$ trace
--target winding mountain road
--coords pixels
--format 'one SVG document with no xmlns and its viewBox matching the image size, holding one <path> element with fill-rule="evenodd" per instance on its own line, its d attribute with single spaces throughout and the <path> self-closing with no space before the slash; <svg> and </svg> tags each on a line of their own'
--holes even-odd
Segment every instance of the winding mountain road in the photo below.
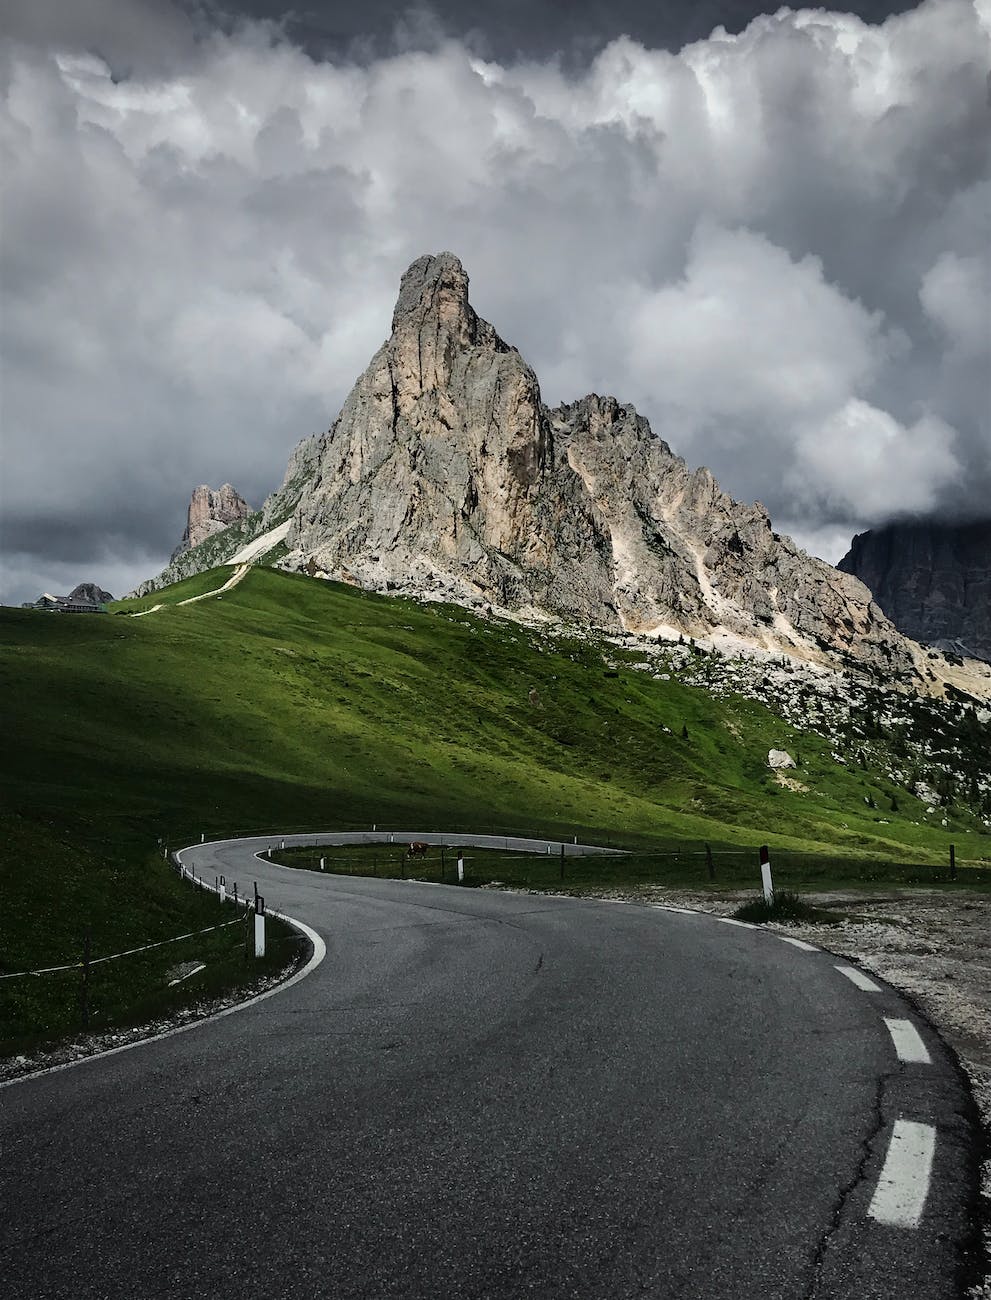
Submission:
<svg viewBox="0 0 991 1300">
<path fill-rule="evenodd" d="M 265 1000 L 187 1032 L 0 1089 L 0 1267 L 6 1300 L 182 1297 L 472 1300 L 509 1297 L 698 1300 L 938 1300 L 958 1296 L 960 1253 L 968 1237 L 975 1137 L 966 1093 L 943 1045 L 897 993 L 850 974 L 832 955 L 710 917 L 647 907 L 290 871 L 258 859 L 268 840 L 209 843 L 183 852 L 203 877 L 257 882 L 268 903 L 313 927 L 327 952 L 307 977 Z"/>
</svg>

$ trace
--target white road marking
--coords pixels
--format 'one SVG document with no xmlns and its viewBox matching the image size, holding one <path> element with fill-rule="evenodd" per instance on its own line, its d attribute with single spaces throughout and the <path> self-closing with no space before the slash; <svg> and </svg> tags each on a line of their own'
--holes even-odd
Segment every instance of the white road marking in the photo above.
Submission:
<svg viewBox="0 0 991 1300">
<path fill-rule="evenodd" d="M 690 915 L 703 915 L 703 913 L 697 909 L 691 909 L 678 907 L 670 905 L 656 904 L 650 904 L 651 907 L 657 910 L 663 910 L 679 914 Z"/>
<path fill-rule="evenodd" d="M 872 992 L 882 992 L 881 987 L 855 967 L 838 965 L 834 968 L 848 978 L 858 987 L 865 991 Z"/>
<path fill-rule="evenodd" d="M 815 946 L 801 940 L 783 935 L 779 934 L 777 937 L 782 941 L 787 943 L 803 951 L 814 952 L 819 951 Z"/>
<path fill-rule="evenodd" d="M 756 929 L 758 927 L 750 923 L 743 922 L 734 918 L 724 917 L 716 917 L 715 919 L 723 923 L 745 928 Z"/>
<path fill-rule="evenodd" d="M 924 1210 L 929 1188 L 937 1133 L 932 1125 L 896 1119 L 882 1171 L 867 1214 L 880 1223 L 893 1227 L 914 1228 L 918 1226 Z"/>
<path fill-rule="evenodd" d="M 187 979 L 205 969 L 205 963 L 201 963 L 184 975 L 180 976 L 173 980 L 169 981 L 169 986 L 175 985 Z"/>
<path fill-rule="evenodd" d="M 931 1064 L 931 1057 L 921 1037 L 912 1022 L 906 1019 L 890 1019 L 885 1017 L 884 1021 L 891 1035 L 897 1055 L 900 1061 L 908 1063 Z"/>
</svg>

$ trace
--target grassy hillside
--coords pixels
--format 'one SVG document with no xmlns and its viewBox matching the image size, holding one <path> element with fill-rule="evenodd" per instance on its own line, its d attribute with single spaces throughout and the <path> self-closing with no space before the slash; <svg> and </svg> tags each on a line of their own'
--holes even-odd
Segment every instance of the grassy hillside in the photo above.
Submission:
<svg viewBox="0 0 991 1300">
<path fill-rule="evenodd" d="M 801 731 L 754 700 L 687 685 L 673 656 L 669 680 L 632 669 L 640 654 L 473 617 L 460 608 L 428 607 L 258 567 L 224 596 L 181 608 L 177 601 L 221 586 L 233 570 L 224 567 L 138 601 L 116 603 L 117 616 L 78 618 L 7 609 L 0 611 L 0 669 L 7 703 L 3 833 L 16 852 L 3 867 L 5 898 L 16 883 L 22 905 L 1 915 L 0 972 L 77 952 L 82 913 L 100 927 L 100 902 L 110 895 L 130 938 L 180 931 L 200 906 L 160 866 L 157 845 L 252 829 L 378 826 L 514 830 L 609 840 L 642 849 L 742 848 L 767 842 L 783 850 L 836 857 L 944 863 L 952 839 L 962 859 L 987 856 L 989 843 L 974 817 L 948 804 L 945 828 L 925 825 L 920 801 L 885 778 L 837 762 L 827 741 Z M 801 753 L 800 789 L 783 788 L 765 765 L 770 747 Z M 84 908 L 71 905 L 62 876 L 92 881 Z M 125 615 L 160 603 L 167 607 L 137 619 Z"/>
<path fill-rule="evenodd" d="M 174 602 L 223 585 L 231 568 L 199 575 L 142 601 L 116 603 L 120 612 L 165 601 L 167 608 L 147 616 L 76 619 L 8 609 L 1 612 L 4 684 L 16 706 L 8 725 L 8 802 L 24 817 L 75 829 L 93 846 L 141 845 L 185 833 L 292 824 L 363 825 L 371 821 L 535 829 L 612 836 L 649 847 L 704 840 L 735 846 L 766 841 L 799 850 L 944 857 L 950 833 L 919 824 L 921 804 L 901 789 L 896 812 L 882 781 L 837 763 L 826 741 L 801 731 L 752 699 L 714 696 L 677 678 L 661 680 L 627 666 L 638 654 L 477 618 L 460 608 L 427 606 L 260 568 L 223 596 L 182 608 Z M 781 787 L 765 764 L 771 746 L 800 753 L 802 792 Z M 959 837 L 977 824 L 959 816 L 948 829 Z"/>
</svg>

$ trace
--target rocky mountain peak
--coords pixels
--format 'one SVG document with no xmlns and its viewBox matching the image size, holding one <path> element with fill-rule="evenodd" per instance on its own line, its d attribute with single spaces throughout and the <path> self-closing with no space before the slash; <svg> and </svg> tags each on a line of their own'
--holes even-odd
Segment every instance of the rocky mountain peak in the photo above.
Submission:
<svg viewBox="0 0 991 1300">
<path fill-rule="evenodd" d="M 392 322 L 393 334 L 408 327 L 419 329 L 429 319 L 433 319 L 461 337 L 464 346 L 469 343 L 471 330 L 477 318 L 468 301 L 469 278 L 460 260 L 453 253 L 443 252 L 436 255 L 427 254 L 414 261 L 402 276 Z"/>
<path fill-rule="evenodd" d="M 631 405 L 596 393 L 549 411 L 531 367 L 470 306 L 466 271 L 456 256 L 446 253 L 418 258 L 402 276 L 391 335 L 355 385 L 332 429 L 319 441 L 288 537 L 285 564 L 339 576 L 373 588 L 434 592 L 646 635 L 688 635 L 797 655 L 818 662 L 871 661 L 897 677 L 914 674 L 912 653 L 874 604 L 865 588 L 775 535 L 763 506 L 740 504 L 723 493 L 707 468 L 689 469 Z"/>
<path fill-rule="evenodd" d="M 193 491 L 187 513 L 187 524 L 181 540 L 171 558 L 173 562 L 184 553 L 233 523 L 248 516 L 251 508 L 230 483 L 225 483 L 215 492 L 207 485 L 199 485 Z"/>
<path fill-rule="evenodd" d="M 95 604 L 104 604 L 112 602 L 114 598 L 112 594 L 104 589 L 98 584 L 90 582 L 82 582 L 75 587 L 66 599 L 71 602 L 89 602 Z"/>
<path fill-rule="evenodd" d="M 836 567 L 860 579 L 872 592 L 878 604 L 905 635 L 942 649 L 991 661 L 991 518 L 971 522 L 899 521 L 855 536 L 849 552 Z"/>
<path fill-rule="evenodd" d="M 937 681 L 923 651 L 896 631 L 861 582 L 808 555 L 774 531 L 764 506 L 737 502 L 722 491 L 707 468 L 688 468 L 632 406 L 596 393 L 549 410 L 544 404 L 535 372 L 470 306 L 466 269 L 452 253 L 419 257 L 402 276 L 390 334 L 357 380 L 331 430 L 302 442 L 290 462 L 285 481 L 259 514 L 255 533 L 286 520 L 281 566 L 385 590 L 494 606 L 523 617 L 549 618 L 657 638 L 693 637 L 725 651 L 789 656 L 823 668 L 867 668 L 888 682 Z M 210 530 L 227 526 L 209 489 L 200 488 L 191 507 L 189 534 L 202 513 Z"/>
</svg>

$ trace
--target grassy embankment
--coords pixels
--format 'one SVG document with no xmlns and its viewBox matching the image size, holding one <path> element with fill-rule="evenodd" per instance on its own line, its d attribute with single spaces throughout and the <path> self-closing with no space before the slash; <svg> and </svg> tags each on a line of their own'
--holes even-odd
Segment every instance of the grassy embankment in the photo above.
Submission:
<svg viewBox="0 0 991 1300">
<path fill-rule="evenodd" d="M 885 862 L 945 863 L 950 839 L 964 860 L 988 851 L 973 819 L 950 809 L 947 830 L 920 825 L 921 805 L 902 789 L 886 822 L 865 804 L 866 774 L 836 765 L 825 742 L 800 734 L 761 705 L 741 698 L 715 699 L 676 680 L 660 681 L 626 666 L 636 655 L 609 647 L 610 668 L 597 645 L 474 617 L 466 611 L 373 596 L 350 588 L 258 568 L 224 596 L 179 608 L 178 600 L 218 588 L 233 571 L 226 567 L 115 608 L 119 617 L 77 618 L 0 610 L 0 658 L 8 707 L 6 798 L 0 828 L 9 850 L 4 868 L 0 972 L 73 960 L 89 925 L 94 956 L 210 923 L 215 904 L 179 884 L 156 855 L 159 836 L 172 844 L 245 830 L 382 826 L 516 831 L 570 839 L 611 840 L 642 851 L 692 851 L 711 843 L 721 883 L 720 852 L 769 842 L 777 854 L 815 854 L 825 871 L 831 861 L 868 863 L 881 874 Z M 21 981 L 0 982 L 0 1014 L 6 1041 L 73 1028 L 72 1001 L 48 999 L 38 978 L 28 999 Z M 780 787 L 764 763 L 769 747 L 801 749 L 804 793 Z M 639 858 L 644 878 L 678 881 L 677 858 Z M 107 1020 L 131 1015 L 126 987 L 101 1001 Z M 157 966 L 141 996 L 191 997 L 188 984 L 165 995 Z M 887 807 L 896 791 L 881 781 L 870 785 L 878 807 Z M 160 603 L 168 607 L 138 620 L 124 615 Z"/>
<path fill-rule="evenodd" d="M 425 855 L 409 858 L 406 843 L 272 849 L 272 861 L 299 869 L 370 878 L 411 879 L 454 884 L 458 849 L 463 851 L 466 887 L 497 885 L 534 890 L 564 890 L 576 894 L 628 889 L 655 883 L 674 888 L 733 890 L 760 888 L 759 856 L 756 850 L 713 849 L 710 861 L 703 846 L 688 845 L 681 849 L 637 850 L 612 856 L 561 857 L 555 844 L 550 853 L 532 854 L 461 846 L 454 835 L 444 847 L 431 845 Z M 991 888 L 991 866 L 961 866 L 954 887 L 944 864 L 883 861 L 862 856 L 840 857 L 778 850 L 773 853 L 772 867 L 776 889 L 815 891 L 886 887 Z"/>
</svg>

